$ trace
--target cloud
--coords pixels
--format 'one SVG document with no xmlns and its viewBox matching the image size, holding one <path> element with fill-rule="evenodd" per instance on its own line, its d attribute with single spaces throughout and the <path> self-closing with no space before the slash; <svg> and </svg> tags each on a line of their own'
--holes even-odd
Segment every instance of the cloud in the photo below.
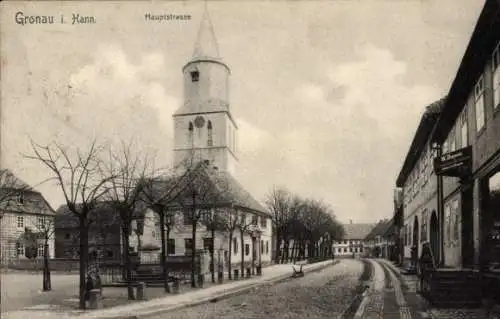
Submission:
<svg viewBox="0 0 500 319">
<path fill-rule="evenodd" d="M 407 86 L 402 80 L 407 71 L 406 63 L 395 59 L 389 50 L 369 45 L 360 48 L 354 60 L 338 65 L 330 65 L 328 76 L 321 82 L 298 83 L 293 95 L 284 101 L 292 111 L 279 116 L 277 123 L 294 123 L 272 132 L 251 130 L 248 124 L 242 126 L 241 135 L 249 134 L 249 144 L 241 144 L 242 153 L 248 150 L 250 154 L 243 157 L 245 161 L 251 160 L 253 167 L 243 179 L 256 195 L 262 197 L 272 184 L 286 185 L 295 193 L 325 199 L 339 209 L 335 212 L 343 219 L 366 220 L 368 216 L 388 216 L 391 211 L 380 211 L 380 207 L 389 207 L 391 189 L 421 114 L 425 106 L 439 98 L 439 92 L 431 86 Z M 333 102 L 325 92 L 341 87 L 342 93 Z M 266 189 L 262 188 L 259 177 L 266 180 Z M 380 196 L 382 189 L 388 189 L 385 197 Z"/>
</svg>

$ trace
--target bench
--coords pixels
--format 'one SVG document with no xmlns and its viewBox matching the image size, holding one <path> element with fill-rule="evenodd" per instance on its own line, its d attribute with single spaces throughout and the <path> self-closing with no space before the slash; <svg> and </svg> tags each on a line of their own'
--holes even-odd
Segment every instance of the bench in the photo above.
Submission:
<svg viewBox="0 0 500 319">
<path fill-rule="evenodd" d="M 302 267 L 303 267 L 303 264 L 294 264 L 293 266 L 292 264 L 293 273 L 292 277 L 296 278 L 297 277 L 303 277 L 304 275 Z"/>
</svg>

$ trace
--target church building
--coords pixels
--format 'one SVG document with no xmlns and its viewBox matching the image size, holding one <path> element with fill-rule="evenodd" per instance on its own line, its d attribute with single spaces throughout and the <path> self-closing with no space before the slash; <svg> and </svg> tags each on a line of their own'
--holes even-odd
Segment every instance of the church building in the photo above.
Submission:
<svg viewBox="0 0 500 319">
<path fill-rule="evenodd" d="M 219 263 L 222 259 L 225 272 L 231 263 L 233 269 L 239 269 L 243 262 L 247 268 L 249 263 L 265 265 L 271 262 L 271 237 L 272 227 L 270 214 L 234 177 L 238 162 L 237 153 L 237 140 L 238 127 L 231 111 L 229 100 L 230 67 L 221 59 L 212 23 L 207 10 L 205 9 L 196 41 L 193 55 L 182 69 L 184 89 L 183 103 L 173 115 L 174 127 L 174 136 L 173 163 L 177 171 L 197 172 L 211 183 L 217 199 L 211 199 L 210 203 L 200 198 L 195 209 L 202 209 L 209 214 L 222 214 L 238 221 L 238 225 L 231 230 L 231 237 L 228 229 L 216 230 L 213 242 L 211 233 L 203 222 L 196 226 L 196 241 L 192 241 L 192 223 L 186 211 L 191 211 L 195 205 L 188 195 L 173 203 L 169 209 L 176 211 L 176 221 L 170 232 L 167 247 L 168 256 L 190 255 L 194 244 L 197 251 L 215 249 L 214 257 Z M 157 214 L 148 208 L 144 221 L 144 231 L 141 246 L 161 246 L 161 239 Z"/>
</svg>

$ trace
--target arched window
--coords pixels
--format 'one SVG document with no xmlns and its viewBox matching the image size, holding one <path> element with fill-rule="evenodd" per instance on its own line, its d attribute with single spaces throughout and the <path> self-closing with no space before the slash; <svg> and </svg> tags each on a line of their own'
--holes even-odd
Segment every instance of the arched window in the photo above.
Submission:
<svg viewBox="0 0 500 319">
<path fill-rule="evenodd" d="M 212 123 L 209 119 L 207 126 L 208 136 L 207 142 L 207 146 L 213 146 L 213 136 Z"/>
</svg>

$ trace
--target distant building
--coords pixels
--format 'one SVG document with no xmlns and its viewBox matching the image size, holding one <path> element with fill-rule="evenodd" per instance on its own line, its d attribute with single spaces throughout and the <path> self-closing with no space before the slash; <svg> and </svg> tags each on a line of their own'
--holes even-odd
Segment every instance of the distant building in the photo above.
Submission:
<svg viewBox="0 0 500 319">
<path fill-rule="evenodd" d="M 371 223 L 354 223 L 350 222 L 349 224 L 344 224 L 344 236 L 339 240 L 334 242 L 333 246 L 334 254 L 337 256 L 351 256 L 354 254 L 364 254 L 364 238 L 368 235 L 375 225 Z"/>
<path fill-rule="evenodd" d="M 16 183 L 0 185 L 0 192 L 12 192 L 12 190 L 7 188 L 16 188 L 15 195 L 4 200 L 0 204 L 0 238 L 1 252 L 0 259 L 3 264 L 13 263 L 21 259 L 26 259 L 25 252 L 26 248 L 22 237 L 26 230 L 28 229 L 37 235 L 38 241 L 38 247 L 37 254 L 38 258 L 42 258 L 44 254 L 44 236 L 42 233 L 49 235 L 49 257 L 54 257 L 54 236 L 52 230 L 55 212 L 41 194 L 16 177 L 10 171 L 6 173 L 11 175 L 11 180 L 15 180 Z"/>
<path fill-rule="evenodd" d="M 96 251 L 100 259 L 120 261 L 122 257 L 122 240 L 119 215 L 106 203 L 99 203 L 96 208 L 89 213 L 89 252 Z M 55 252 L 57 258 L 78 259 L 80 255 L 79 232 L 79 223 L 78 216 L 68 210 L 67 205 L 63 205 L 56 210 L 55 225 Z"/>
<path fill-rule="evenodd" d="M 393 260 L 395 258 L 394 251 L 395 243 L 394 228 L 394 224 L 393 219 L 386 219 L 379 221 L 376 225 L 371 231 L 365 238 L 364 243 L 365 251 L 365 255 L 372 257 L 379 258 L 384 258 Z"/>
</svg>

